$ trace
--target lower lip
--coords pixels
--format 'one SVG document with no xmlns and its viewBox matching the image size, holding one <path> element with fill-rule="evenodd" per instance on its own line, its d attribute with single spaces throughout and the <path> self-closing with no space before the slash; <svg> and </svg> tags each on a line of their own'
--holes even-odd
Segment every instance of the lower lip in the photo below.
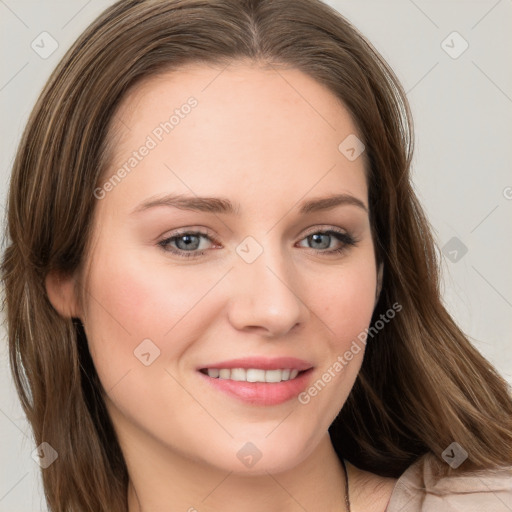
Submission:
<svg viewBox="0 0 512 512">
<path fill-rule="evenodd" d="M 302 392 L 306 388 L 309 377 L 313 369 L 311 368 L 298 375 L 295 379 L 273 383 L 236 381 L 227 379 L 212 378 L 202 372 L 198 372 L 211 386 L 227 394 L 235 397 L 247 403 L 258 405 L 277 405 L 285 402 L 295 397 Z"/>
</svg>

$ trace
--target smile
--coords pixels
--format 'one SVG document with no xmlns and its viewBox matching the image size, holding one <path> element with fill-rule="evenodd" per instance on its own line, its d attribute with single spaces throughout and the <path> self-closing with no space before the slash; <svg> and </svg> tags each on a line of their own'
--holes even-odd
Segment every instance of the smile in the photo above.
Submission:
<svg viewBox="0 0 512 512">
<path fill-rule="evenodd" d="M 230 369 L 224 368 L 219 369 L 214 368 L 200 370 L 212 378 L 255 383 L 255 382 L 278 383 L 282 381 L 288 381 L 296 378 L 299 373 L 299 369 L 275 369 L 269 370 L 253 368 L 246 369 L 244 368 L 234 368 Z"/>
</svg>

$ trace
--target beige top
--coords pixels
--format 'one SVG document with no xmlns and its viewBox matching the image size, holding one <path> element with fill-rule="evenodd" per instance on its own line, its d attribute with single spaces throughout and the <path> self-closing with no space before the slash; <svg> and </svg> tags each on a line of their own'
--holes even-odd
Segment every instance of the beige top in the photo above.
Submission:
<svg viewBox="0 0 512 512">
<path fill-rule="evenodd" d="M 385 512 L 512 512 L 512 467 L 495 470 L 486 470 L 463 475 L 454 470 L 454 474 L 440 479 L 435 478 L 438 470 L 444 462 L 430 453 L 421 457 L 406 470 L 397 481 Z"/>
</svg>

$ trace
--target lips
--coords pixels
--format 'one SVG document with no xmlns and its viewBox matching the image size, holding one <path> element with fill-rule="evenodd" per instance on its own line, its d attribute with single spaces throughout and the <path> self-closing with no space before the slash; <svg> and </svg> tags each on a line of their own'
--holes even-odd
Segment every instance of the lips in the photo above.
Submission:
<svg viewBox="0 0 512 512">
<path fill-rule="evenodd" d="M 250 357 L 217 362 L 207 366 L 198 368 L 199 375 L 213 388 L 252 405 L 276 405 L 287 401 L 296 396 L 305 389 L 310 375 L 313 370 L 313 365 L 307 361 L 291 357 L 266 358 L 258 357 Z"/>
</svg>

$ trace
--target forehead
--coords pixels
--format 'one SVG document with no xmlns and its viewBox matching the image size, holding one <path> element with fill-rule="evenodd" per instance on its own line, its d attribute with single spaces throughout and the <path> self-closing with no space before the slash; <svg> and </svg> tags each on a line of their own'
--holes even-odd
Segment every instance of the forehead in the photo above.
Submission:
<svg viewBox="0 0 512 512">
<path fill-rule="evenodd" d="M 124 98 L 114 117 L 114 127 L 118 129 L 126 128 L 134 124 L 142 125 L 147 120 L 164 120 L 190 97 L 195 97 L 202 107 L 195 111 L 203 114 L 202 121 L 214 120 L 216 125 L 221 125 L 225 116 L 216 116 L 220 112 L 229 115 L 232 120 L 238 120 L 247 131 L 247 120 L 267 121 L 264 126 L 266 130 L 283 126 L 291 113 L 304 118 L 304 123 L 311 123 L 310 137 L 314 138 L 314 132 L 337 131 L 341 128 L 357 134 L 355 124 L 344 104 L 324 85 L 296 68 L 235 61 L 224 67 L 194 63 L 183 66 L 178 69 L 148 77 L 136 84 Z M 200 120 L 201 116 L 194 115 L 191 122 Z M 263 127 L 253 123 L 256 130 Z M 289 123 L 285 127 L 288 131 L 292 128 Z"/>
<path fill-rule="evenodd" d="M 133 199 L 137 196 L 154 194 L 156 188 L 180 192 L 225 195 L 236 186 L 242 199 L 244 190 L 256 194 L 287 189 L 296 201 L 310 190 L 332 192 L 335 186 L 339 192 L 356 192 L 365 196 L 364 155 L 351 162 L 338 147 L 348 137 L 360 136 L 353 120 L 343 103 L 323 85 L 308 75 L 294 68 L 273 67 L 244 63 L 232 63 L 227 67 L 194 64 L 144 79 L 125 96 L 113 120 L 114 148 L 110 175 L 130 160 L 140 147 L 151 146 L 143 158 L 138 160 L 112 196 L 124 190 L 126 196 Z"/>
</svg>

